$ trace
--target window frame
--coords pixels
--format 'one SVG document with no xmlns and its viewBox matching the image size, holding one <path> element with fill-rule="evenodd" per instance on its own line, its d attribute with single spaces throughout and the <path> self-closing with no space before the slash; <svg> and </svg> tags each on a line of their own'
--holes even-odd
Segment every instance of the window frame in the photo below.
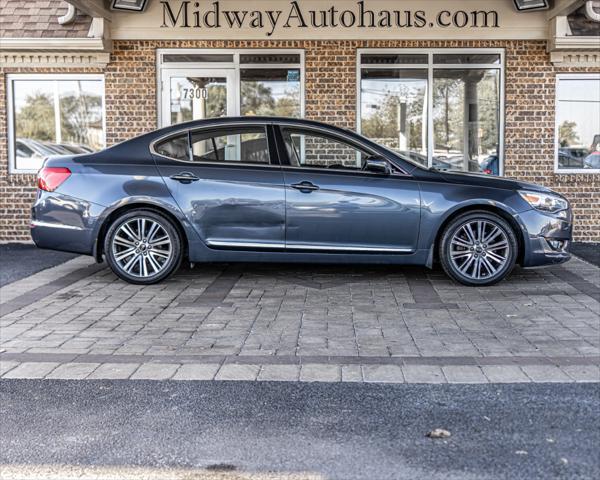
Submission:
<svg viewBox="0 0 600 480">
<path fill-rule="evenodd" d="M 246 125 L 232 125 L 216 127 L 213 128 L 209 126 L 200 128 L 192 128 L 188 130 L 188 152 L 189 162 L 194 165 L 201 166 L 206 164 L 228 166 L 232 165 L 253 166 L 270 166 L 275 165 L 269 141 L 269 125 L 265 124 L 256 124 L 250 123 Z M 268 162 L 244 162 L 240 157 L 240 161 L 232 160 L 218 160 L 217 149 L 215 152 L 217 160 L 205 161 L 194 161 L 192 136 L 196 133 L 206 133 L 216 147 L 215 138 L 237 135 L 241 135 L 243 133 L 235 133 L 236 129 L 254 129 L 262 129 L 264 132 L 264 137 L 267 148 Z M 230 134 L 232 128 L 235 132 Z M 242 141 L 239 143 L 240 150 Z"/>
<path fill-rule="evenodd" d="M 285 69 L 300 68 L 300 118 L 304 118 L 305 114 L 305 50 L 296 48 L 262 49 L 236 49 L 158 48 L 156 52 L 156 75 L 157 87 L 156 91 L 157 119 L 157 128 L 164 127 L 164 115 L 170 115 L 170 112 L 165 112 L 163 106 L 163 96 L 170 87 L 162 82 L 162 72 L 166 70 L 204 69 L 232 70 L 234 76 L 233 80 L 234 90 L 233 94 L 234 102 L 234 116 L 240 116 L 241 106 L 241 69 L 265 69 L 274 68 Z M 241 55 L 252 55 L 254 54 L 294 54 L 300 56 L 300 62 L 291 64 L 262 64 L 240 63 Z M 163 62 L 163 55 L 176 54 L 198 54 L 215 55 L 222 54 L 233 55 L 233 62 L 208 62 L 204 63 L 184 62 Z"/>
<path fill-rule="evenodd" d="M 36 174 L 40 169 L 21 169 L 17 168 L 16 155 L 16 126 L 14 106 L 14 82 L 20 80 L 43 80 L 47 81 L 76 80 L 89 80 L 101 82 L 102 100 L 102 138 L 103 148 L 106 148 L 106 102 L 105 79 L 104 74 L 98 73 L 62 73 L 58 74 L 50 73 L 38 73 L 34 74 L 18 73 L 11 73 L 6 74 L 7 100 L 7 132 L 8 154 L 8 174 Z"/>
<path fill-rule="evenodd" d="M 191 167 L 236 167 L 277 168 L 281 168 L 279 161 L 278 150 L 275 146 L 275 142 L 272 124 L 264 122 L 219 122 L 202 127 L 185 127 L 158 137 L 151 141 L 149 145 L 150 154 L 169 161 L 188 165 Z M 252 163 L 232 161 L 222 161 L 198 162 L 191 160 L 192 155 L 191 138 L 192 134 L 197 131 L 214 131 L 237 127 L 257 127 L 264 128 L 266 136 L 269 155 L 269 163 Z M 178 159 L 161 154 L 156 150 L 156 146 L 162 142 L 181 135 L 186 135 L 188 146 L 188 159 L 184 160 Z"/>
<path fill-rule="evenodd" d="M 433 92 L 434 70 L 478 69 L 493 70 L 498 70 L 500 79 L 499 98 L 498 146 L 499 170 L 499 176 L 504 176 L 505 144 L 505 87 L 506 57 L 504 48 L 358 48 L 356 56 L 356 126 L 358 134 L 362 134 L 361 122 L 362 90 L 362 68 L 375 69 L 384 69 L 427 70 L 427 164 L 423 167 L 428 168 L 432 166 L 435 142 L 434 137 L 433 106 Z M 501 62 L 493 64 L 481 64 L 477 63 L 469 64 L 438 64 L 433 61 L 434 55 L 453 54 L 473 54 L 475 53 L 498 54 Z M 428 63 L 424 64 L 362 64 L 362 56 L 371 54 L 414 54 L 427 55 Z"/>
<path fill-rule="evenodd" d="M 555 84 L 554 127 L 554 174 L 596 174 L 600 173 L 600 168 L 578 168 L 568 169 L 559 167 L 559 151 L 560 147 L 559 142 L 559 128 L 558 107 L 560 99 L 559 98 L 559 84 L 561 80 L 587 80 L 592 79 L 600 82 L 600 73 L 565 73 L 556 75 Z"/>
<path fill-rule="evenodd" d="M 281 168 L 286 169 L 309 171 L 313 173 L 330 174 L 339 174 L 383 177 L 380 173 L 358 169 L 354 170 L 350 169 L 340 169 L 304 166 L 296 166 L 291 164 L 286 145 L 286 141 L 284 132 L 286 129 L 307 134 L 314 134 L 318 136 L 323 136 L 348 145 L 358 150 L 363 150 L 370 155 L 381 156 L 377 151 L 366 145 L 358 140 L 339 132 L 333 132 L 327 129 L 318 127 L 311 125 L 297 124 L 289 122 L 282 122 L 274 125 L 279 139 L 277 143 L 278 156 L 281 163 Z M 388 162 L 392 171 L 389 177 L 413 177 L 399 166 L 384 156 Z"/>
</svg>

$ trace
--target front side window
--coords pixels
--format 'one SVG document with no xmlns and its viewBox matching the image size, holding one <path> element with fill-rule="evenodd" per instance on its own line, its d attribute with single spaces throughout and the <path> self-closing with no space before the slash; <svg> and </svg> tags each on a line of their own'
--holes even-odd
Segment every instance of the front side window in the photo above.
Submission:
<svg viewBox="0 0 600 480">
<path fill-rule="evenodd" d="M 289 159 L 292 166 L 299 167 L 344 170 L 361 170 L 367 157 L 369 156 L 368 152 L 362 150 L 338 138 L 302 130 L 284 129 L 283 134 Z"/>
<path fill-rule="evenodd" d="M 11 127 L 9 133 L 11 170 L 18 172 L 30 172 L 37 171 L 46 157 L 53 155 L 64 155 L 88 153 L 104 148 L 104 86 L 102 77 L 95 75 L 15 75 L 8 75 L 9 95 L 9 117 Z"/>
<path fill-rule="evenodd" d="M 198 131 L 191 134 L 192 161 L 197 162 L 228 162 L 269 164 L 270 160 L 266 132 L 264 127 L 235 127 L 214 131 Z"/>
<path fill-rule="evenodd" d="M 379 53 L 366 50 L 359 54 L 360 70 L 360 130 L 362 134 L 396 151 L 408 159 L 427 167 L 434 167 L 441 170 L 453 170 L 477 172 L 496 175 L 500 173 L 502 112 L 501 107 L 502 77 L 503 65 L 501 52 L 480 49 L 469 51 L 422 50 L 416 53 L 398 51 Z"/>
<path fill-rule="evenodd" d="M 597 171 L 600 167 L 598 160 L 600 156 L 600 76 L 595 75 L 567 75 L 559 76 L 557 81 L 556 124 L 556 170 L 560 172 L 579 171 L 586 172 Z"/>
</svg>

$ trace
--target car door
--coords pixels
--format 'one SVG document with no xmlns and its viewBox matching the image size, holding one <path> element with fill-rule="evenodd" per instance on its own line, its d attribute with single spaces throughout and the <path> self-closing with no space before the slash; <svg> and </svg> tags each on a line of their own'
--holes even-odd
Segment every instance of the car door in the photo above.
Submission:
<svg viewBox="0 0 600 480">
<path fill-rule="evenodd" d="M 176 202 L 207 246 L 215 248 L 244 248 L 248 249 L 267 248 L 284 248 L 285 222 L 285 196 L 283 178 L 276 154 L 272 156 L 270 146 L 273 142 L 271 127 L 266 124 L 252 124 L 245 123 L 237 125 L 228 124 L 219 127 L 185 131 L 156 143 L 153 149 L 158 169 Z"/>
<path fill-rule="evenodd" d="M 411 252 L 417 248 L 420 220 L 420 193 L 418 184 L 412 177 L 396 172 L 389 174 L 380 174 L 362 170 L 366 159 L 374 154 L 350 138 L 317 129 L 308 129 L 304 127 L 283 126 L 278 131 L 286 193 L 286 249 L 291 250 L 378 252 Z"/>
</svg>

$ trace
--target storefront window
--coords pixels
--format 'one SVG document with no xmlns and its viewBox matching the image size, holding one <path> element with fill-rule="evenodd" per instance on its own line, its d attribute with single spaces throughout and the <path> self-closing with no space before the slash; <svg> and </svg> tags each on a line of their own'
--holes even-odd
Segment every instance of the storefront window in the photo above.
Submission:
<svg viewBox="0 0 600 480">
<path fill-rule="evenodd" d="M 600 76 L 596 74 L 579 74 L 575 75 L 562 75 L 557 78 L 556 129 L 556 170 L 562 172 L 597 172 L 600 168 Z"/>
<path fill-rule="evenodd" d="M 433 118 L 434 140 L 433 166 L 442 169 L 478 172 L 482 170 L 481 163 L 489 157 L 496 154 L 499 137 L 499 70 L 459 69 L 434 69 L 433 92 Z M 499 174 L 496 167 L 495 171 L 489 173 Z"/>
<path fill-rule="evenodd" d="M 19 172 L 36 172 L 46 157 L 54 155 L 68 155 L 93 152 L 104 147 L 103 108 L 104 87 L 102 77 L 89 75 L 78 76 L 66 75 L 10 75 L 8 79 L 9 91 L 9 110 L 10 125 L 9 134 L 11 170 Z"/>
<path fill-rule="evenodd" d="M 166 126 L 193 120 L 242 115 L 301 117 L 303 110 L 303 54 L 297 50 L 248 50 L 230 51 L 166 50 L 159 52 L 159 67 L 161 71 L 161 125 Z"/>
<path fill-rule="evenodd" d="M 385 52 L 377 53 L 367 50 L 359 54 L 361 65 L 360 102 L 360 130 L 362 134 L 397 151 L 420 164 L 442 170 L 457 170 L 499 175 L 501 171 L 502 147 L 501 137 L 502 55 L 500 51 L 479 50 L 455 52 L 431 51 L 424 50 L 420 53 Z"/>
<path fill-rule="evenodd" d="M 240 93 L 241 99 L 241 115 L 283 116 L 288 117 L 300 117 L 301 110 L 300 99 L 300 69 L 262 68 L 255 68 L 251 69 L 241 69 L 240 74 L 241 89 Z"/>
<path fill-rule="evenodd" d="M 426 69 L 413 70 L 409 69 L 374 69 L 366 68 L 362 70 L 361 87 L 361 96 L 362 134 L 399 152 L 422 164 L 427 166 L 427 79 L 428 73 Z"/>
</svg>

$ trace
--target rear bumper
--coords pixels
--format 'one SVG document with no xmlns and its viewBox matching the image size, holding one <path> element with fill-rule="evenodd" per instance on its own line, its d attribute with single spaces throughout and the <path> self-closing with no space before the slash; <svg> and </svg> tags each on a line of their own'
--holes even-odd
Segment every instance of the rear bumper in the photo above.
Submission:
<svg viewBox="0 0 600 480">
<path fill-rule="evenodd" d="M 564 263 L 570 259 L 571 255 L 568 250 L 572 237 L 573 219 L 570 209 L 564 218 L 552 214 L 547 214 L 533 209 L 519 214 L 519 218 L 524 229 L 524 249 L 522 263 L 522 267 L 532 267 Z"/>
<path fill-rule="evenodd" d="M 98 220 L 105 207 L 57 193 L 51 193 L 39 191 L 31 212 L 30 230 L 32 239 L 37 246 L 41 248 L 92 255 L 96 237 Z"/>
</svg>

